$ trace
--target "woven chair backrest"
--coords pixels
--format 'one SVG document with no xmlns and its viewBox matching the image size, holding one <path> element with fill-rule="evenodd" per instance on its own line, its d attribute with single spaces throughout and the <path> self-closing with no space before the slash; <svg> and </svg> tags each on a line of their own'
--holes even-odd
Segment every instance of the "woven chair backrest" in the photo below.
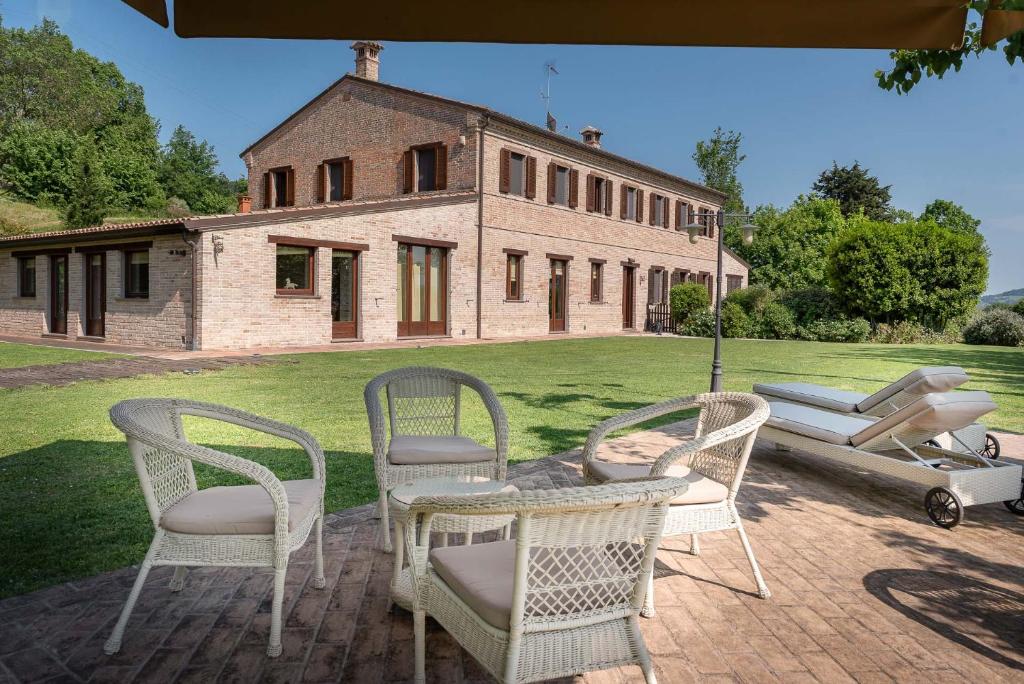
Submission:
<svg viewBox="0 0 1024 684">
<path fill-rule="evenodd" d="M 387 399 L 392 435 L 425 435 L 442 436 L 459 434 L 461 384 L 451 378 L 438 375 L 418 374 L 413 376 L 395 378 L 387 384 Z"/>
<path fill-rule="evenodd" d="M 688 464 L 690 469 L 730 488 L 730 493 L 734 496 L 740 485 L 753 443 L 753 436 L 760 426 L 758 422 L 737 433 L 729 439 L 703 449 L 692 456 Z M 701 408 L 696 436 L 712 435 L 717 431 L 729 429 L 737 423 L 750 417 L 757 410 L 760 403 L 744 395 L 732 395 L 728 398 L 712 395 L 703 395 L 699 401 Z"/>
</svg>

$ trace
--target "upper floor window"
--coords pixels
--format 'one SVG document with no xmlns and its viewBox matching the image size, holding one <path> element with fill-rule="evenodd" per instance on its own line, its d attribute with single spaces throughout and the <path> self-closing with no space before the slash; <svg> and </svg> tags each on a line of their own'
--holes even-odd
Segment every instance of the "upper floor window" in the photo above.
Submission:
<svg viewBox="0 0 1024 684">
<path fill-rule="evenodd" d="M 638 210 L 638 204 L 641 191 L 635 187 L 623 185 L 620 202 L 620 218 L 627 220 L 637 220 Z"/>
<path fill-rule="evenodd" d="M 312 295 L 314 278 L 316 248 L 311 247 L 282 244 L 276 244 L 276 263 L 275 270 L 276 290 L 278 294 L 287 295 Z"/>
<path fill-rule="evenodd" d="M 272 169 L 264 174 L 264 208 L 294 206 L 294 171 L 290 166 Z"/>
<path fill-rule="evenodd" d="M 522 299 L 523 260 L 524 254 L 519 252 L 509 251 L 506 255 L 506 300 L 518 301 Z"/>
<path fill-rule="evenodd" d="M 437 142 L 412 147 L 404 153 L 403 162 L 404 181 L 403 192 L 422 192 L 447 189 L 447 147 L 443 143 Z"/>
<path fill-rule="evenodd" d="M 327 160 L 318 166 L 318 202 L 334 202 L 352 199 L 353 177 L 353 167 L 352 160 L 348 157 Z"/>
<path fill-rule="evenodd" d="M 611 215 L 612 209 L 612 194 L 613 184 L 611 180 L 594 174 L 588 175 L 587 190 L 587 211 L 594 212 L 602 212 L 607 215 Z"/>
<path fill-rule="evenodd" d="M 668 227 L 669 202 L 667 197 L 657 194 L 652 193 L 650 201 L 651 204 L 649 222 L 651 226 Z"/>
<path fill-rule="evenodd" d="M 548 166 L 548 203 L 575 208 L 578 202 L 578 171 L 551 161 Z"/>
<path fill-rule="evenodd" d="M 17 261 L 18 270 L 17 291 L 19 297 L 36 297 L 36 276 L 35 257 L 19 257 Z"/>
<path fill-rule="evenodd" d="M 149 294 L 149 250 L 124 251 L 124 297 L 129 298 L 147 298 Z"/>
<path fill-rule="evenodd" d="M 522 153 L 503 148 L 500 153 L 499 186 L 499 192 L 516 195 L 532 199 L 536 196 L 536 158 Z"/>
<path fill-rule="evenodd" d="M 526 179 L 527 175 L 526 170 L 526 156 L 520 153 L 510 152 L 509 175 L 509 193 L 522 196 L 526 195 Z"/>
<path fill-rule="evenodd" d="M 692 207 L 687 202 L 680 200 L 676 200 L 676 218 L 675 218 L 677 230 L 685 230 L 686 226 L 692 221 Z"/>
</svg>

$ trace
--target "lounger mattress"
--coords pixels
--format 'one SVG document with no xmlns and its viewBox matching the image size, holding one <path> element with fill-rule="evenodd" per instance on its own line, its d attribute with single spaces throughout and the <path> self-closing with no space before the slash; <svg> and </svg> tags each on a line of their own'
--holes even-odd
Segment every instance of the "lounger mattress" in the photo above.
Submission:
<svg viewBox="0 0 1024 684">
<path fill-rule="evenodd" d="M 755 384 L 752 390 L 757 394 L 772 399 L 776 399 L 819 407 L 826 410 L 847 413 L 857 413 L 857 404 L 867 398 L 866 394 L 836 389 L 829 387 L 810 383 L 793 382 L 789 383 Z"/>
<path fill-rule="evenodd" d="M 766 420 L 766 425 L 783 431 L 836 445 L 851 445 L 851 437 L 874 424 L 873 420 L 834 413 L 815 408 L 782 402 L 769 402 L 771 416 Z"/>
</svg>

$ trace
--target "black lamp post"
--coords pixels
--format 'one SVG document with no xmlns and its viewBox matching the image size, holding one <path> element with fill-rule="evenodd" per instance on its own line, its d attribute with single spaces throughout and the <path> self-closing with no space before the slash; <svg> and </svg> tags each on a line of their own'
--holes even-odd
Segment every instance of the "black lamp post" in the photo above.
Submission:
<svg viewBox="0 0 1024 684">
<path fill-rule="evenodd" d="M 709 223 L 717 226 L 717 269 L 715 289 L 715 327 L 714 350 L 711 378 L 710 392 L 721 392 L 722 363 L 721 358 L 721 310 L 723 271 L 724 233 L 725 221 L 728 217 L 747 221 L 741 226 L 744 244 L 751 244 L 756 227 L 750 220 L 752 215 L 743 213 L 728 213 L 721 210 L 716 212 L 705 211 L 696 213 L 694 219 L 686 227 L 691 243 L 697 243 L 700 231 L 706 228 Z M 705 225 L 698 222 L 701 217 L 705 219 Z"/>
</svg>

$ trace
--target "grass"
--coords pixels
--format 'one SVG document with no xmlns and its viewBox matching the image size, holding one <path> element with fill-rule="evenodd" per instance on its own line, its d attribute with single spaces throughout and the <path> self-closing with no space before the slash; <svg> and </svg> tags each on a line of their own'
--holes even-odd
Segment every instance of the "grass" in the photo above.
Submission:
<svg viewBox="0 0 1024 684">
<path fill-rule="evenodd" d="M 31 233 L 57 231 L 65 229 L 59 210 L 51 207 L 42 207 L 29 203 L 19 201 L 7 196 L 0 195 L 0 224 L 7 223 L 24 228 Z M 117 215 L 105 217 L 103 224 L 114 224 L 152 220 L 166 217 L 162 215 L 154 215 L 147 213 L 127 212 L 121 211 Z"/>
<path fill-rule="evenodd" d="M 455 367 L 484 378 L 499 393 L 510 419 L 512 461 L 532 459 L 580 446 L 594 424 L 612 415 L 673 396 L 705 391 L 709 380 L 711 341 L 665 337 L 620 337 L 612 338 L 281 356 L 278 363 L 190 375 L 177 374 L 0 391 L 0 415 L 13 417 L 0 433 L 0 547 L 0 595 L 11 595 L 141 561 L 153 532 L 122 436 L 109 423 L 106 410 L 118 400 L 136 396 L 174 396 L 224 403 L 295 424 L 317 435 L 327 452 L 328 482 L 326 505 L 328 512 L 364 503 L 376 497 L 362 392 L 365 382 L 386 369 L 415 364 Z M 996 429 L 1024 432 L 1024 350 L 957 345 L 913 346 L 862 345 L 726 340 L 724 346 L 725 388 L 748 391 L 754 381 L 812 381 L 868 392 L 922 365 L 962 365 L 972 375 L 969 387 L 989 390 L 1001 408 L 986 421 Z M 204 421 L 190 421 L 188 428 L 193 440 L 258 460 L 286 479 L 308 474 L 305 457 L 283 441 Z M 471 435 L 489 441 L 483 408 L 467 401 L 464 429 Z M 199 469 L 200 486 L 236 482 L 230 476 Z"/>
<path fill-rule="evenodd" d="M 14 368 L 37 365 L 50 365 L 71 362 L 81 361 L 104 360 L 123 357 L 124 355 L 113 354 L 84 350 L 42 346 L 38 345 L 11 343 L 0 341 L 0 369 Z"/>
</svg>

